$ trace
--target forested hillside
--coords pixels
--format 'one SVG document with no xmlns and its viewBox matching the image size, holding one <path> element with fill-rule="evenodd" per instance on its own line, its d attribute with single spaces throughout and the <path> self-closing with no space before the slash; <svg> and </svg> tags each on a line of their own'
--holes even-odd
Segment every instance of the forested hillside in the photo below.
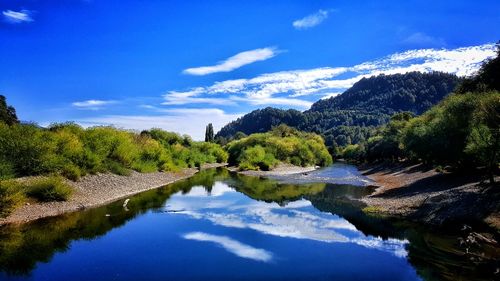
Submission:
<svg viewBox="0 0 500 281">
<path fill-rule="evenodd" d="M 429 164 L 447 166 L 454 168 L 479 168 L 488 172 L 491 182 L 495 182 L 494 176 L 498 174 L 500 151 L 500 85 L 499 81 L 500 73 L 500 48 L 497 48 L 497 57 L 486 62 L 475 76 L 466 78 L 456 91 L 421 115 L 413 118 L 410 114 L 404 112 L 393 115 L 390 122 L 386 125 L 377 128 L 375 135 L 367 140 L 358 144 L 346 146 L 341 153 L 343 158 L 360 161 L 366 161 L 370 162 L 384 160 L 398 161 L 402 159 L 408 159 Z"/>
<path fill-rule="evenodd" d="M 436 72 L 430 73 L 411 72 L 405 74 L 383 75 L 363 79 L 359 81 L 341 95 L 314 103 L 310 109 L 304 112 L 293 110 L 283 110 L 272 108 L 267 108 L 254 111 L 223 127 L 216 136 L 219 141 L 223 142 L 234 137 L 239 132 L 246 134 L 269 131 L 274 125 L 285 124 L 303 130 L 318 133 L 324 136 L 327 145 L 337 145 L 342 146 L 352 143 L 358 143 L 369 138 L 374 127 L 387 123 L 391 115 L 398 112 L 407 111 L 419 115 L 440 101 L 456 87 L 460 80 L 457 76 L 449 74 Z"/>
</svg>

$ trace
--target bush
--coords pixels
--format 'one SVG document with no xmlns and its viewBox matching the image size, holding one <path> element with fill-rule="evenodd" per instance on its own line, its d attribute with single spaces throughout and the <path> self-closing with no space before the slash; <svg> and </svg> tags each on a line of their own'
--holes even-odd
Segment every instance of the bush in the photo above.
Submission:
<svg viewBox="0 0 500 281">
<path fill-rule="evenodd" d="M 22 185 L 12 180 L 5 180 L 0 182 L 0 217 L 4 217 L 9 215 L 13 210 L 23 202 L 25 198 L 22 189 L 23 191 Z"/>
<path fill-rule="evenodd" d="M 15 177 L 15 173 L 13 165 L 5 161 L 1 161 L 0 159 L 0 180 L 4 180 L 13 178 Z"/>
<path fill-rule="evenodd" d="M 77 181 L 81 178 L 82 174 L 79 168 L 73 165 L 67 165 L 62 168 L 62 170 L 61 175 L 73 181 Z"/>
<path fill-rule="evenodd" d="M 326 166 L 332 164 L 332 159 L 321 137 L 312 133 L 305 133 L 283 125 L 281 125 L 266 133 L 253 134 L 247 137 L 237 140 L 231 142 L 226 146 L 229 156 L 228 160 L 231 165 L 238 165 L 241 170 L 254 170 L 258 169 L 267 170 L 271 169 L 280 162 L 289 163 L 300 166 L 306 166 L 313 165 Z"/>
<path fill-rule="evenodd" d="M 59 176 L 50 176 L 45 178 L 34 180 L 30 182 L 25 185 L 26 194 L 30 197 L 35 198 L 38 200 L 47 202 L 50 201 L 66 201 L 72 193 L 73 189 L 66 183 L 65 183 L 63 178 Z"/>
</svg>

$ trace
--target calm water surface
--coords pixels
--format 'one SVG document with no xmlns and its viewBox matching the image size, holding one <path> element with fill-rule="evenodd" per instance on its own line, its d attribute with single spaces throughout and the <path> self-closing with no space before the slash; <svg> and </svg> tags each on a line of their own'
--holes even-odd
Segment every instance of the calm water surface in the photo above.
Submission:
<svg viewBox="0 0 500 281">
<path fill-rule="evenodd" d="M 456 248 L 457 236 L 437 234 L 403 222 L 393 222 L 363 214 L 361 205 L 354 200 L 371 192 L 369 187 L 346 185 L 345 179 L 358 184 L 365 181 L 352 166 L 336 166 L 298 178 L 292 178 L 291 183 L 230 174 L 226 169 L 206 170 L 187 180 L 131 197 L 127 206 L 123 208 L 123 200 L 100 208 L 37 221 L 28 225 L 0 228 L 0 280 L 434 280 L 445 279 L 458 280 L 472 276 L 480 280 L 481 274 L 477 272 Z M 333 178 L 339 178 L 340 184 L 313 183 L 315 178 L 329 178 L 326 182 L 334 182 Z"/>
</svg>

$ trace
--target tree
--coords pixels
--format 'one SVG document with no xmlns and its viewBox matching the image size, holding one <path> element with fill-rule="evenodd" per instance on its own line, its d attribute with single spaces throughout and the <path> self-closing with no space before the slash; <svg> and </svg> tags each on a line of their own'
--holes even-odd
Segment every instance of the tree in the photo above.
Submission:
<svg viewBox="0 0 500 281">
<path fill-rule="evenodd" d="M 485 94 L 485 95 L 479 102 L 478 106 L 473 114 L 471 130 L 467 142 L 465 152 L 475 157 L 479 163 L 477 164 L 484 165 L 488 170 L 488 174 L 491 185 L 494 183 L 494 176 L 498 168 L 500 153 L 500 94 L 496 92 Z"/>
<path fill-rule="evenodd" d="M 455 92 L 462 94 L 469 92 L 473 92 L 480 93 L 490 91 L 500 91 L 500 41 L 496 45 L 496 56 L 493 58 L 484 62 L 479 71 L 475 75 L 464 80 L 459 86 Z"/>
<path fill-rule="evenodd" d="M 2 95 L 0 95 L 0 122 L 2 122 L 2 121 L 8 125 L 11 125 L 19 123 L 14 107 L 10 106 L 7 105 L 6 101 L 6 97 Z"/>
<path fill-rule="evenodd" d="M 206 126 L 205 137 L 205 142 L 213 142 L 214 140 L 214 134 L 213 127 L 212 123 L 210 123 Z"/>
</svg>

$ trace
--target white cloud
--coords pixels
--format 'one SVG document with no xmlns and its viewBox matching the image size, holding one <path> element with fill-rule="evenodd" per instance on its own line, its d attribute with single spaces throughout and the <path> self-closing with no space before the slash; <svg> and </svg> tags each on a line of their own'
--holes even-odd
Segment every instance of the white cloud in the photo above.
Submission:
<svg viewBox="0 0 500 281">
<path fill-rule="evenodd" d="M 29 10 L 22 10 L 18 12 L 10 10 L 1 11 L 5 20 L 10 23 L 15 23 L 30 22 L 34 21 Z"/>
<path fill-rule="evenodd" d="M 329 11 L 323 10 L 320 9 L 319 11 L 315 13 L 298 20 L 295 20 L 292 24 L 295 28 L 301 30 L 310 28 L 320 24 L 321 23 L 328 18 Z"/>
<path fill-rule="evenodd" d="M 214 108 L 185 108 L 183 109 L 157 109 L 164 114 L 156 115 L 109 115 L 78 119 L 75 121 L 84 126 L 89 126 L 110 125 L 126 129 L 142 130 L 149 129 L 153 127 L 160 128 L 182 134 L 187 134 L 196 140 L 204 140 L 205 125 L 212 122 L 215 132 L 231 121 L 241 117 L 242 114 L 227 114 L 222 110 Z"/>
<path fill-rule="evenodd" d="M 207 233 L 201 232 L 192 232 L 184 235 L 183 238 L 190 240 L 210 242 L 217 244 L 226 250 L 240 257 L 254 260 L 258 261 L 267 262 L 272 259 L 272 253 L 269 252 L 263 249 L 259 249 L 225 236 L 213 235 Z"/>
<path fill-rule="evenodd" d="M 71 103 L 73 107 L 84 110 L 98 110 L 102 109 L 107 105 L 113 104 L 117 103 L 117 101 L 111 100 L 88 100 L 84 101 L 80 101 Z"/>
<path fill-rule="evenodd" d="M 194 88 L 185 92 L 171 91 L 164 95 L 165 104 L 180 104 L 201 103 L 227 105 L 238 102 L 254 105 L 283 105 L 302 109 L 309 107 L 311 103 L 301 98 L 311 95 L 331 96 L 344 91 L 362 78 L 382 74 L 388 74 L 405 73 L 413 71 L 427 72 L 438 71 L 452 73 L 462 76 L 470 75 L 477 71 L 483 61 L 495 55 L 495 44 L 485 44 L 483 45 L 453 49 L 426 49 L 412 50 L 387 56 L 383 58 L 347 67 L 327 67 L 305 70 L 294 70 L 263 74 L 250 79 L 239 79 L 216 82 L 210 86 Z"/>
<path fill-rule="evenodd" d="M 229 99 L 219 98 L 203 98 L 198 96 L 204 93 L 206 91 L 202 88 L 196 88 L 186 92 L 171 91 L 164 95 L 165 102 L 161 103 L 164 105 L 172 105 L 195 104 L 203 104 L 224 105 L 234 105 L 235 103 Z"/>
<path fill-rule="evenodd" d="M 403 43 L 407 44 L 423 46 L 430 46 L 428 45 L 437 46 L 445 46 L 446 44 L 445 40 L 442 38 L 438 38 L 430 36 L 422 32 L 417 32 L 412 34 L 403 40 Z"/>
<path fill-rule="evenodd" d="M 328 93 L 323 95 L 325 96 L 321 97 L 321 99 L 327 99 L 338 96 L 339 95 L 343 93 L 340 92 L 336 92 L 332 93 Z"/>
<path fill-rule="evenodd" d="M 184 70 L 183 73 L 193 75 L 205 75 L 220 72 L 229 72 L 241 67 L 255 62 L 262 61 L 269 59 L 275 56 L 279 51 L 274 47 L 266 47 L 268 48 L 263 48 L 246 51 L 237 54 L 213 66 L 206 66 L 190 68 Z"/>
</svg>

